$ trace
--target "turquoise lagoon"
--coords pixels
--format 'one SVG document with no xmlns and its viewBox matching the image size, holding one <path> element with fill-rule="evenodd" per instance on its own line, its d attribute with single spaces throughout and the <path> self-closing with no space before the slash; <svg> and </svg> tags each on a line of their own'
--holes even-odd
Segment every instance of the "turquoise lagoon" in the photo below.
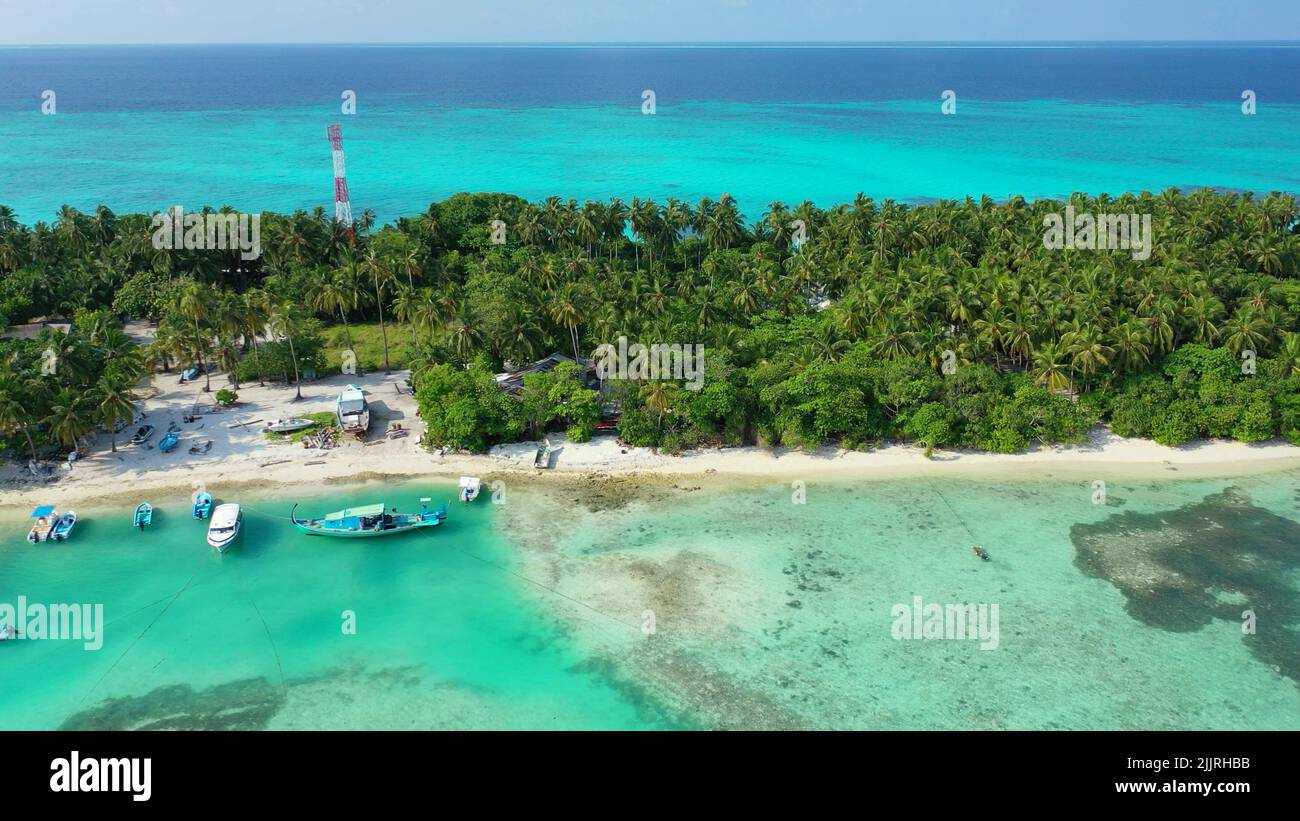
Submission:
<svg viewBox="0 0 1300 821">
<path fill-rule="evenodd" d="M 5 507 L 0 548 L 0 601 L 104 603 L 104 648 L 90 653 L 74 642 L 24 641 L 0 645 L 0 728 L 796 728 L 1300 728 L 1300 474 L 1292 472 L 1229 480 L 1181 480 L 1110 480 L 1105 504 L 1094 504 L 1092 483 L 1061 478 L 989 482 L 919 479 L 822 484 L 809 477 L 806 505 L 794 505 L 786 483 L 724 483 L 711 477 L 631 486 L 613 496 L 559 483 L 512 486 L 502 506 L 453 504 L 446 528 L 357 543 L 298 535 L 284 519 L 294 501 L 322 511 L 345 499 L 411 507 L 419 496 L 453 497 L 453 486 L 413 484 L 316 489 L 310 498 L 250 493 L 241 545 L 225 557 L 209 551 L 182 498 L 161 500 L 152 530 L 133 532 L 128 509 L 81 508 L 84 520 L 66 545 L 32 547 L 23 542 L 22 511 Z M 996 651 L 969 640 L 896 640 L 891 610 L 916 596 L 927 602 L 998 604 L 1000 637 Z M 343 611 L 356 613 L 356 635 L 344 635 Z M 1242 633 L 1244 610 L 1255 613 L 1255 634 Z M 991 563 L 972 556 L 973 543 L 990 551 Z"/>
</svg>

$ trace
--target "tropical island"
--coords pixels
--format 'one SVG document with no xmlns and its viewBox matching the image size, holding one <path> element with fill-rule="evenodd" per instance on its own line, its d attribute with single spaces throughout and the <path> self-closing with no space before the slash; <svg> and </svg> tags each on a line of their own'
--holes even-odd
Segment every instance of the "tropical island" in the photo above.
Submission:
<svg viewBox="0 0 1300 821">
<path fill-rule="evenodd" d="M 0 329 L 0 455 L 32 467 L 104 439 L 111 454 L 143 409 L 150 382 L 190 368 L 208 404 L 235 406 L 252 390 L 289 405 L 316 379 L 398 373 L 420 417 L 422 450 L 479 452 L 561 431 L 571 443 L 614 432 L 621 446 L 673 454 L 717 446 L 866 449 L 897 441 L 925 451 L 961 449 L 1010 454 L 1041 444 L 1082 442 L 1102 423 L 1114 434 L 1176 447 L 1200 438 L 1300 443 L 1300 209 L 1292 195 L 1171 191 L 1029 202 L 986 198 L 912 205 L 862 196 L 833 208 L 775 203 L 749 222 L 731 197 L 698 202 L 526 200 L 506 194 L 458 194 L 382 228 L 365 212 L 351 232 L 321 211 L 261 215 L 261 253 L 157 248 L 152 215 L 62 209 L 54 223 L 19 224 L 11 209 L 0 207 Z M 592 379 L 591 352 L 622 337 L 638 343 L 703 346 L 705 372 L 696 386 L 674 379 Z M 1150 215 L 1151 241 L 1144 259 L 1126 249 L 1048 248 L 1043 229 L 1068 208 L 1077 213 Z M 528 367 L 549 354 L 552 368 Z"/>
</svg>

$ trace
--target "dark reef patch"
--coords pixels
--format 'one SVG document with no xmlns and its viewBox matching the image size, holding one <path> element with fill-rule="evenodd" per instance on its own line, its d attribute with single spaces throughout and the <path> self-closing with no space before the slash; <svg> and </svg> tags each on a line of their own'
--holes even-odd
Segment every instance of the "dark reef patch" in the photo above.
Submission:
<svg viewBox="0 0 1300 821">
<path fill-rule="evenodd" d="M 1176 510 L 1151 514 L 1119 513 L 1100 523 L 1073 525 L 1070 535 L 1076 550 L 1076 565 L 1089 576 L 1108 581 L 1126 596 L 1126 611 L 1139 622 L 1171 632 L 1196 631 L 1216 620 L 1242 625 L 1244 610 L 1254 611 L 1256 633 L 1242 636 L 1254 657 L 1300 684 L 1300 594 L 1293 581 L 1300 570 L 1300 524 L 1255 505 L 1247 494 L 1233 487 Z"/>
<path fill-rule="evenodd" d="M 265 678 L 252 678 L 218 685 L 198 691 L 187 685 L 172 685 L 158 688 L 142 696 L 110 698 L 95 707 L 72 715 L 60 726 L 60 730 L 253 730 L 266 728 L 270 720 L 284 706 L 284 692 Z"/>
</svg>

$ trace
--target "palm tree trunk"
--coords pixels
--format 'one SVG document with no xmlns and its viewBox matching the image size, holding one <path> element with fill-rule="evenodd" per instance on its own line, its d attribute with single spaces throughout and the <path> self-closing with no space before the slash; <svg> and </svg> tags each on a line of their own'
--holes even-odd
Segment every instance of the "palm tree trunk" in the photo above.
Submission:
<svg viewBox="0 0 1300 821">
<path fill-rule="evenodd" d="M 340 315 L 345 328 L 345 337 L 347 341 L 348 348 L 353 354 L 356 359 L 355 365 L 356 369 L 356 375 L 362 375 L 362 368 L 358 357 L 355 357 L 355 349 L 352 338 L 350 334 L 350 326 L 346 318 L 346 313 L 340 304 Z"/>
<path fill-rule="evenodd" d="M 252 335 L 252 346 L 255 359 L 257 366 L 259 385 L 263 387 L 265 386 L 265 381 L 263 369 L 263 364 L 261 360 L 257 345 L 256 334 Z"/>
<path fill-rule="evenodd" d="M 288 340 L 291 352 L 291 358 L 293 362 L 296 391 L 296 396 L 295 401 L 302 399 L 300 383 L 299 368 L 295 350 L 291 336 L 289 336 Z"/>
<path fill-rule="evenodd" d="M 25 423 L 22 427 L 23 432 L 28 442 L 31 451 L 33 462 L 39 461 L 28 426 Z"/>
<path fill-rule="evenodd" d="M 378 284 L 378 280 L 376 277 L 375 282 L 375 287 L 381 327 L 381 335 L 383 340 L 385 372 L 387 374 L 391 373 L 391 368 L 389 360 L 389 353 L 386 332 L 386 328 L 383 313 L 382 299 Z"/>
<path fill-rule="evenodd" d="M 196 317 L 194 321 L 196 332 L 196 342 L 200 345 L 197 351 L 200 367 L 204 369 L 205 379 L 205 385 L 204 392 L 210 392 L 210 375 L 206 366 L 202 352 L 201 331 Z"/>
</svg>

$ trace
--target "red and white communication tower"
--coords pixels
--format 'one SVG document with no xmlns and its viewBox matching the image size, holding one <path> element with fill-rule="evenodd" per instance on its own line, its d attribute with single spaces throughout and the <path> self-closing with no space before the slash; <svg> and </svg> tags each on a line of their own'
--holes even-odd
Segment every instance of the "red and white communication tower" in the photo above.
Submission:
<svg viewBox="0 0 1300 821">
<path fill-rule="evenodd" d="M 328 125 L 327 133 L 332 149 L 335 194 L 336 222 L 345 228 L 351 241 L 355 237 L 350 199 L 347 185 L 345 165 L 340 126 L 336 124 Z"/>
</svg>

